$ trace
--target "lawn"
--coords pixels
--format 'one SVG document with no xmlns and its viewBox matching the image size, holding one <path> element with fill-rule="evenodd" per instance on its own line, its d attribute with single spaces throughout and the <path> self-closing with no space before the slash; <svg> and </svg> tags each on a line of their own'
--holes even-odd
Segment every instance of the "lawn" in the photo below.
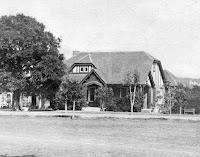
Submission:
<svg viewBox="0 0 200 157">
<path fill-rule="evenodd" d="M 149 157 L 162 156 L 166 157 L 170 156 L 183 157 L 183 156 L 188 157 L 200 156 L 200 123 L 196 122 L 161 120 L 145 120 L 123 119 L 107 119 L 103 118 L 95 119 L 76 119 L 72 120 L 68 118 L 48 117 L 4 116 L 0 116 L 0 157 L 3 156 L 7 157 L 10 156 L 27 156 L 38 157 L 42 156 L 53 157 L 71 156 L 78 157 L 76 156 L 96 157 L 108 157 L 112 156 L 123 157 L 128 156 Z"/>
</svg>

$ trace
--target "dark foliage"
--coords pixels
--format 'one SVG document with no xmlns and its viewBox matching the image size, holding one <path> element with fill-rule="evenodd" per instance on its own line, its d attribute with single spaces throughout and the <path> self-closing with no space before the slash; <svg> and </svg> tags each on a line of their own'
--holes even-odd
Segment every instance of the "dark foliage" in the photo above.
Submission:
<svg viewBox="0 0 200 157">
<path fill-rule="evenodd" d="M 6 91 L 8 90 L 14 92 L 14 101 L 18 103 L 20 93 L 24 93 L 28 95 L 40 95 L 46 98 L 51 99 L 55 94 L 58 89 L 61 82 L 62 77 L 64 74 L 64 63 L 63 65 L 64 56 L 59 53 L 60 44 L 61 40 L 59 38 L 55 38 L 52 33 L 45 31 L 45 26 L 41 23 L 36 21 L 36 19 L 22 14 L 18 14 L 15 16 L 2 16 L 0 19 L 0 68 L 1 76 L 0 74 L 1 91 Z"/>
<path fill-rule="evenodd" d="M 180 100 L 175 100 L 179 98 L 183 99 L 182 101 L 183 107 L 181 113 L 184 113 L 184 108 L 189 109 L 195 108 L 193 109 L 195 109 L 195 113 L 198 114 L 200 113 L 200 86 L 193 86 L 192 88 L 184 87 L 181 85 L 179 85 L 177 89 L 173 90 L 175 91 L 174 104 L 172 108 L 172 113 L 176 114 L 180 113 Z M 181 87 L 181 91 L 180 89 Z"/>
<path fill-rule="evenodd" d="M 76 103 L 75 108 L 77 110 L 81 110 L 84 105 L 86 104 L 85 96 L 86 90 L 85 92 L 85 87 L 79 84 L 78 83 L 77 81 L 73 80 L 68 80 L 68 79 L 65 81 L 63 81 L 58 92 L 56 93 L 55 102 L 55 108 L 58 109 L 65 109 L 65 103 L 67 103 L 67 108 L 68 110 L 72 110 L 73 106 L 73 101 L 75 100 Z"/>
<path fill-rule="evenodd" d="M 139 112 L 141 112 L 142 107 L 143 109 L 144 99 L 144 93 L 139 91 L 137 91 L 136 94 L 134 106 L 134 111 Z"/>
<path fill-rule="evenodd" d="M 124 96 L 126 97 L 118 98 L 114 98 L 112 102 L 113 103 L 108 104 L 106 108 L 106 111 L 110 111 L 121 112 L 129 112 L 131 111 L 130 100 L 129 96 Z"/>
<path fill-rule="evenodd" d="M 106 106 L 106 110 L 108 111 L 123 112 L 129 112 L 131 111 L 130 98 L 128 94 L 127 96 L 119 98 L 120 97 L 116 98 L 115 98 Z M 136 112 L 140 112 L 143 106 L 144 100 L 144 94 L 141 92 L 137 91 L 136 94 L 134 106 L 133 111 Z"/>
<path fill-rule="evenodd" d="M 96 103 L 95 101 L 96 104 L 100 104 L 101 109 L 105 108 L 111 104 L 112 104 L 113 95 L 114 95 L 113 91 L 111 87 L 107 88 L 109 87 L 102 87 L 95 90 L 95 99 Z"/>
</svg>

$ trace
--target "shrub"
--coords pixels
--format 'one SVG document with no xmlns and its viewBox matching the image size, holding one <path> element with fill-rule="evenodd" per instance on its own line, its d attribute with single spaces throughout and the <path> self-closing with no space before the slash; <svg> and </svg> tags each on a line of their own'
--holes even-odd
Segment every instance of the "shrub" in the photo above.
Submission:
<svg viewBox="0 0 200 157">
<path fill-rule="evenodd" d="M 134 106 L 134 111 L 137 112 L 141 112 L 142 107 L 143 109 L 144 97 L 144 93 L 139 91 L 137 91 L 136 94 Z"/>
<path fill-rule="evenodd" d="M 110 86 L 109 88 L 107 87 L 102 87 L 95 90 L 95 100 L 97 105 L 100 104 L 100 107 L 103 108 L 104 108 L 110 105 L 111 103 L 112 105 L 113 93 L 114 95 L 113 90 Z"/>
<path fill-rule="evenodd" d="M 119 98 L 116 103 L 116 104 L 118 111 L 126 112 L 130 112 L 131 111 L 130 98 L 129 96 L 124 96 L 126 97 Z"/>
<path fill-rule="evenodd" d="M 79 84 L 77 81 L 73 80 L 67 80 L 63 82 L 62 83 L 59 90 L 56 95 L 55 100 L 55 108 L 58 109 L 65 109 L 65 103 L 67 100 L 67 108 L 68 110 L 72 110 L 73 108 L 73 101 L 74 99 L 76 104 L 75 106 L 75 110 L 81 110 L 84 105 L 86 104 L 85 95 L 85 87 Z"/>
<path fill-rule="evenodd" d="M 106 107 L 106 111 L 123 112 L 129 112 L 131 111 L 130 98 L 128 94 L 127 96 L 119 98 L 118 96 L 116 99 L 116 97 L 112 99 L 113 100 L 109 102 L 111 103 L 107 103 Z M 138 91 L 137 93 L 136 91 L 136 96 L 133 110 L 135 111 L 133 112 L 140 112 L 143 106 L 144 100 L 144 95 L 143 93 Z"/>
</svg>

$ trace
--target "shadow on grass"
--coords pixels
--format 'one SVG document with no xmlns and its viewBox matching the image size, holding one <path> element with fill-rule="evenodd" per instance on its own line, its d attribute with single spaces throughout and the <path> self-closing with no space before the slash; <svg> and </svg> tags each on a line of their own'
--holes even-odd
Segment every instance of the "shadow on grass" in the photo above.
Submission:
<svg viewBox="0 0 200 157">
<path fill-rule="evenodd" d="M 0 155 L 0 157 L 37 157 L 34 155 L 28 155 L 16 156 L 10 156 L 4 155 Z"/>
</svg>

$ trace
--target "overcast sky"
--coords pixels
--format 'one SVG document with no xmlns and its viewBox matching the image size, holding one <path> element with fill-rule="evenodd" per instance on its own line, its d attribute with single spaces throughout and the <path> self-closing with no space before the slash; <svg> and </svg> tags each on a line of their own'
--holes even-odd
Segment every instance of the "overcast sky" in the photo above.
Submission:
<svg viewBox="0 0 200 157">
<path fill-rule="evenodd" d="M 7 15 L 21 13 L 34 17 L 45 25 L 47 30 L 51 31 L 56 36 L 62 38 L 62 53 L 64 53 L 67 58 L 71 57 L 73 50 L 86 51 L 139 51 L 137 50 L 145 51 L 161 61 L 164 69 L 171 71 L 175 76 L 193 77 L 200 78 L 200 1 L 196 0 L 5 0 L 1 0 L 0 5 L 0 15 Z"/>
</svg>

